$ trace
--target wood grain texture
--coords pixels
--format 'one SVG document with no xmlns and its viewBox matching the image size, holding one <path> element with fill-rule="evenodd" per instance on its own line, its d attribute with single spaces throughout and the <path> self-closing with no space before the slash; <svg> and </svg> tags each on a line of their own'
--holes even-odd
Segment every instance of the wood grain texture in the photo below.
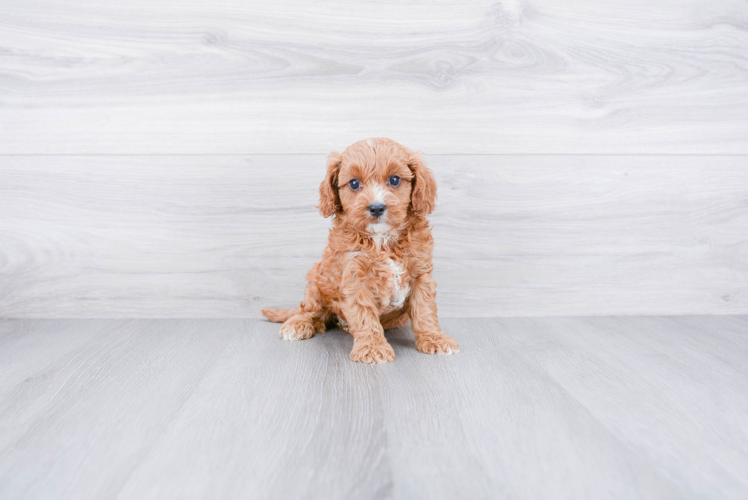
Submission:
<svg viewBox="0 0 748 500">
<path fill-rule="evenodd" d="M 337 329 L 301 342 L 281 342 L 277 325 L 255 320 L 17 320 L 0 322 L 0 497 L 21 499 L 320 498 L 653 498 L 746 498 L 748 485 L 743 472 L 748 466 L 748 370 L 744 362 L 748 351 L 747 316 L 447 319 L 443 327 L 461 342 L 461 354 L 441 358 L 417 353 L 410 329 L 387 332 L 398 359 L 380 367 L 356 364 L 347 359 L 353 339 Z"/>
<path fill-rule="evenodd" d="M 188 154 L 325 153 L 369 136 L 386 136 L 435 154 L 496 153 L 748 153 L 748 6 L 742 1 L 665 0 L 529 1 L 520 0 L 439 2 L 257 1 L 164 0 L 59 2 L 48 0 L 5 0 L 0 7 L 0 153 L 37 154 Z"/>
<path fill-rule="evenodd" d="M 673 481 L 688 490 L 701 492 L 697 496 L 729 498 L 735 491 L 748 487 L 744 463 L 748 456 L 748 379 L 745 372 L 734 371 L 735 363 L 743 363 L 748 353 L 748 337 L 743 319 L 728 317 L 652 317 L 648 318 L 619 318 L 614 321 L 601 318 L 587 318 L 582 329 L 578 320 L 561 318 L 539 324 L 535 322 L 496 320 L 495 327 L 524 357 L 538 363 L 588 411 L 613 432 L 635 453 L 645 455 L 648 462 L 662 464 Z M 697 457 L 710 455 L 712 450 L 727 442 L 732 445 L 713 462 L 700 461 Z M 668 422 L 663 417 L 664 412 L 678 413 L 682 417 Z M 528 342 L 527 328 L 533 330 L 532 341 Z M 725 425 L 714 425 L 715 414 Z M 661 432 L 663 424 L 669 427 L 668 432 Z M 599 391 L 602 384 L 607 390 Z"/>
<path fill-rule="evenodd" d="M 69 327 L 56 328 L 54 323 L 2 324 L 3 329 L 23 327 L 32 338 L 21 337 L 14 345 L 6 345 L 3 352 L 31 360 L 23 379 L 4 387 L 0 401 L 0 447 L 0 489 L 2 498 L 112 498 L 154 444 L 216 357 L 225 347 L 233 328 L 241 328 L 240 322 L 211 330 L 195 331 L 197 322 L 173 322 L 170 328 L 162 329 L 154 321 L 92 321 L 77 324 L 76 328 L 89 335 L 89 340 L 72 348 L 68 345 Z M 114 475 L 96 474 L 96 470 L 104 463 L 109 463 Z M 57 352 L 46 365 L 37 365 L 47 350 Z"/>
<path fill-rule="evenodd" d="M 324 168 L 324 155 L 268 156 L 1 156 L 0 170 L 0 317 L 257 317 L 262 306 L 293 306 L 301 300 L 306 272 L 320 256 L 326 242 L 328 222 L 314 209 Z M 436 242 L 435 266 L 440 314 L 445 317 L 473 316 L 734 313 L 748 313 L 748 172 L 745 156 L 581 156 L 433 155 L 426 157 L 439 182 L 439 203 L 432 217 Z"/>
</svg>

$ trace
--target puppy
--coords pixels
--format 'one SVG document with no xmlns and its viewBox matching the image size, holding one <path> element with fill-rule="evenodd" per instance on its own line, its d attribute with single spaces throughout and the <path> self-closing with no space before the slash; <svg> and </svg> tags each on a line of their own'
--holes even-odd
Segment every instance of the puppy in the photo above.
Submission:
<svg viewBox="0 0 748 500">
<path fill-rule="evenodd" d="M 341 153 L 333 152 L 328 158 L 326 176 L 320 186 L 320 211 L 323 217 L 333 217 L 328 243 L 321 260 L 308 273 L 304 301 L 295 309 L 266 309 L 261 312 L 272 322 L 283 322 L 279 335 L 286 340 L 308 339 L 334 321 L 353 336 L 354 344 L 350 356 L 352 360 L 367 363 L 382 363 L 394 360 L 396 354 L 384 336 L 385 329 L 401 327 L 410 320 L 416 341 L 416 348 L 423 353 L 450 354 L 459 352 L 459 343 L 442 331 L 437 317 L 436 286 L 432 276 L 432 258 L 433 240 L 427 216 L 435 207 L 436 183 L 431 170 L 424 165 L 420 155 L 390 139 L 373 138 L 356 142 Z"/>
</svg>

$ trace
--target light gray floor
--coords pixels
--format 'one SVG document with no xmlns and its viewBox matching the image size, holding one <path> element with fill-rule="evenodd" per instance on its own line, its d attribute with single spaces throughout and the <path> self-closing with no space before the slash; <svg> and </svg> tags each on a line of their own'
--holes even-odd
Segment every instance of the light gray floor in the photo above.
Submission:
<svg viewBox="0 0 748 500">
<path fill-rule="evenodd" d="M 410 330 L 389 332 L 398 359 L 388 365 L 366 366 L 348 361 L 352 338 L 336 329 L 304 342 L 285 343 L 276 337 L 277 325 L 255 320 L 15 320 L 0 322 L 0 497 L 9 498 L 380 498 L 747 498 L 748 490 L 748 316 L 691 316 L 677 317 L 524 318 L 443 320 L 444 327 L 462 343 L 462 353 L 449 357 L 426 356 L 415 351 Z"/>
</svg>

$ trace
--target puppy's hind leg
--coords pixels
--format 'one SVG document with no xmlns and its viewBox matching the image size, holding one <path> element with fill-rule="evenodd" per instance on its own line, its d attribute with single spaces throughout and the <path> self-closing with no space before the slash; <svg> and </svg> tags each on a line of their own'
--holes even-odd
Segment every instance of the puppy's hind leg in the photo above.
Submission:
<svg viewBox="0 0 748 500">
<path fill-rule="evenodd" d="M 409 315 L 407 311 L 403 310 L 390 313 L 381 318 L 380 318 L 382 325 L 385 330 L 400 328 L 404 326 L 410 319 Z"/>
<path fill-rule="evenodd" d="M 315 282 L 309 281 L 305 292 L 305 296 L 304 300 L 299 307 L 288 312 L 283 325 L 280 330 L 280 336 L 285 340 L 301 340 L 310 338 L 316 333 L 326 331 L 326 323 L 329 319 L 329 314 L 323 307 L 320 292 Z"/>
</svg>

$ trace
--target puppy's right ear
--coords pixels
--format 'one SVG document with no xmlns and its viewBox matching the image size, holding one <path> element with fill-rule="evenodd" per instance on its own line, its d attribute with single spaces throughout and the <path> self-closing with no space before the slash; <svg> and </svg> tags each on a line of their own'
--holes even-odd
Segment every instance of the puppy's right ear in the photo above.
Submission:
<svg viewBox="0 0 748 500">
<path fill-rule="evenodd" d="M 320 202 L 318 206 L 321 214 L 326 218 L 331 216 L 338 212 L 343 211 L 338 192 L 338 176 L 342 161 L 340 153 L 336 152 L 332 152 L 327 159 L 327 172 L 325 178 L 320 185 Z"/>
</svg>

